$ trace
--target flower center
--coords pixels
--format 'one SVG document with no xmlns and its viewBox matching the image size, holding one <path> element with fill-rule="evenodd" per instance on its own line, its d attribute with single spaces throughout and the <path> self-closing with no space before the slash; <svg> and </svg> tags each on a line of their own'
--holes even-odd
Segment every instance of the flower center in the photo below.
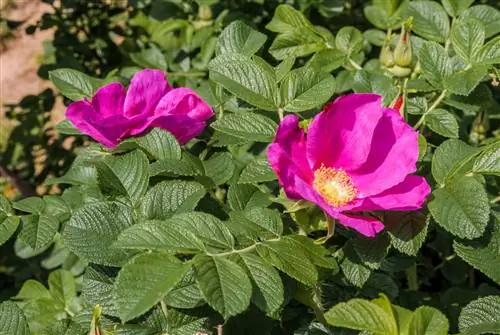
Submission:
<svg viewBox="0 0 500 335">
<path fill-rule="evenodd" d="M 337 207 L 345 205 L 354 199 L 358 192 L 352 181 L 351 177 L 342 169 L 329 168 L 323 165 L 314 172 L 313 188 L 331 205 Z"/>
</svg>

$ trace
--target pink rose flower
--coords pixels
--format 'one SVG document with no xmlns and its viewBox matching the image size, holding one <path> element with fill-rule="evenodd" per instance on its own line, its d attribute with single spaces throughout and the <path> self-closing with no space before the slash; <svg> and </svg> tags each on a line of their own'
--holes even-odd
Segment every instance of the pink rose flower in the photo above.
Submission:
<svg viewBox="0 0 500 335">
<path fill-rule="evenodd" d="M 384 228 L 383 223 L 373 217 L 364 215 L 358 212 L 391 210 L 398 211 L 415 210 L 421 208 L 431 189 L 424 177 L 409 175 L 415 172 L 419 152 L 418 147 L 418 133 L 404 121 L 396 110 L 381 106 L 381 96 L 373 94 L 350 94 L 339 98 L 325 107 L 313 120 L 306 133 L 299 126 L 299 118 L 294 115 L 287 115 L 280 124 L 274 141 L 268 149 L 268 158 L 286 194 L 290 199 L 299 200 L 304 199 L 316 204 L 343 225 L 354 229 L 366 236 L 373 237 Z"/>
<path fill-rule="evenodd" d="M 211 107 L 205 102 L 192 90 L 188 88 L 172 88 L 168 83 L 164 74 L 161 70 L 146 69 L 136 73 L 132 79 L 128 91 L 121 83 L 110 83 L 98 89 L 91 101 L 81 100 L 70 104 L 67 109 L 66 114 L 67 119 L 78 129 L 82 132 L 108 148 L 113 148 L 125 138 L 140 135 L 153 127 L 159 127 L 172 133 L 180 143 L 184 144 L 204 130 L 207 120 L 214 115 Z"/>
</svg>

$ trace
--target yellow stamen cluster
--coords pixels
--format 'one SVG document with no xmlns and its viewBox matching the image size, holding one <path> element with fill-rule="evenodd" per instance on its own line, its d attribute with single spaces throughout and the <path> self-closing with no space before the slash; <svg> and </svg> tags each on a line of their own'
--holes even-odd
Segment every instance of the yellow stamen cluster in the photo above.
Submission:
<svg viewBox="0 0 500 335">
<path fill-rule="evenodd" d="M 323 197 L 326 202 L 335 207 L 337 207 L 345 205 L 354 199 L 358 192 L 352 181 L 351 177 L 342 169 L 329 168 L 323 165 L 314 172 L 313 188 Z"/>
</svg>

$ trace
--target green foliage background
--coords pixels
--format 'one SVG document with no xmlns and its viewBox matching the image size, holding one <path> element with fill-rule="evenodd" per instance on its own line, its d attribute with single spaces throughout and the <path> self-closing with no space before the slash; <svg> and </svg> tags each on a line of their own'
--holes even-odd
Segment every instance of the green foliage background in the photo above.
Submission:
<svg viewBox="0 0 500 335">
<path fill-rule="evenodd" d="M 27 32 L 57 27 L 54 41 L 47 46 L 39 76 L 52 80 L 58 91 L 47 90 L 10 107 L 8 117 L 19 121 L 0 157 L 0 166 L 24 194 L 12 202 L 0 196 L 0 302 L 0 334 L 214 334 L 221 330 L 225 334 L 500 334 L 500 224 L 499 209 L 500 143 L 499 120 L 500 8 L 495 1 L 445 0 L 441 1 L 239 0 L 137 0 L 123 1 L 45 0 L 55 9 Z M 404 118 L 420 132 L 418 174 L 425 176 L 434 189 L 424 210 L 410 213 L 378 213 L 388 228 L 373 240 L 339 228 L 323 246 L 313 243 L 326 235 L 326 220 L 316 208 L 284 199 L 265 157 L 265 148 L 272 140 L 281 115 L 293 112 L 308 120 L 337 95 L 355 91 L 382 94 L 386 105 L 405 94 Z M 217 115 L 200 139 L 182 148 L 169 133 L 156 129 L 142 137 L 126 140 L 111 153 L 91 144 L 65 120 L 54 129 L 45 126 L 56 94 L 63 94 L 65 102 L 91 97 L 97 88 L 113 80 L 125 83 L 142 67 L 166 70 L 170 83 L 194 88 L 213 107 Z M 412 16 L 412 56 L 409 62 L 379 62 L 382 47 L 393 47 L 398 43 L 401 24 Z M 58 185 L 59 193 L 34 196 L 32 189 L 39 185 Z M 42 169 L 36 169 L 35 161 L 39 151 L 48 158 Z"/>
</svg>

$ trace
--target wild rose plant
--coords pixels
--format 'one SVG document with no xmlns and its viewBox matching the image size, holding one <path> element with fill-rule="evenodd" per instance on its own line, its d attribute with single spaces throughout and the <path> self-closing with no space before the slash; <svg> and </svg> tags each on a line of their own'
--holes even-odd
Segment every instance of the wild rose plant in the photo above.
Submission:
<svg viewBox="0 0 500 335">
<path fill-rule="evenodd" d="M 66 171 L 52 174 L 45 182 L 54 185 L 55 193 L 11 202 L 0 196 L 0 242 L 26 260 L 17 272 L 9 263 L 0 269 L 0 277 L 29 278 L 11 299 L 0 304 L 0 334 L 67 335 L 111 334 L 150 335 L 236 334 L 297 335 L 365 334 L 396 335 L 433 335 L 499 333 L 500 300 L 498 195 L 499 155 L 498 81 L 500 12 L 484 1 L 414 1 L 351 1 L 349 9 L 327 1 L 233 1 L 228 9 L 224 1 L 131 1 L 125 6 L 102 12 L 92 20 L 77 20 L 78 48 L 54 47 L 57 61 L 87 49 L 100 56 L 104 36 L 83 38 L 101 19 L 119 10 L 107 35 L 123 34 L 123 43 L 114 46 L 124 54 L 120 64 L 84 61 L 81 68 L 102 63 L 101 67 L 90 72 L 104 75 L 96 79 L 73 69 L 59 68 L 49 73 L 53 83 L 67 99 L 66 120 L 56 127 L 63 141 L 67 132 L 73 145 L 95 142 L 78 148 L 74 162 Z M 54 2 L 56 22 L 64 22 L 64 15 L 80 15 L 68 1 Z M 363 13 L 367 20 L 358 26 L 371 28 L 363 32 L 352 26 L 336 26 L 352 14 L 361 20 Z M 84 2 L 95 12 L 102 2 Z M 32 276 L 31 268 L 48 270 Z"/>
</svg>

